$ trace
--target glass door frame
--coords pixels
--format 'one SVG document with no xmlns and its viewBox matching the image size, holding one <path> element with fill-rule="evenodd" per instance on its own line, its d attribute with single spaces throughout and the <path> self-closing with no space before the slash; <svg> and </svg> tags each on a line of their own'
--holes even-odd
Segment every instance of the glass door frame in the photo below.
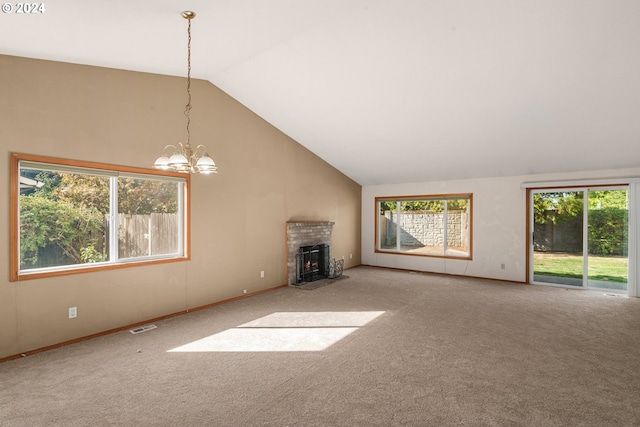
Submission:
<svg viewBox="0 0 640 427">
<path fill-rule="evenodd" d="M 577 289 L 587 289 L 604 290 L 608 292 L 632 295 L 636 295 L 635 276 L 632 272 L 637 266 L 631 254 L 636 252 L 632 249 L 636 244 L 634 237 L 635 226 L 636 222 L 633 217 L 637 215 L 634 208 L 635 206 L 633 193 L 636 189 L 634 185 L 623 184 L 611 185 L 598 185 L 573 186 L 559 187 L 549 187 L 527 188 L 527 282 L 531 284 Z M 538 282 L 534 280 L 534 225 L 533 204 L 534 194 L 549 192 L 583 192 L 582 267 L 582 286 L 566 285 L 559 283 Z M 627 290 L 613 290 L 589 287 L 589 268 L 588 211 L 589 191 L 597 191 L 600 190 L 626 190 L 628 197 L 628 220 L 627 225 L 629 250 L 628 250 Z"/>
</svg>

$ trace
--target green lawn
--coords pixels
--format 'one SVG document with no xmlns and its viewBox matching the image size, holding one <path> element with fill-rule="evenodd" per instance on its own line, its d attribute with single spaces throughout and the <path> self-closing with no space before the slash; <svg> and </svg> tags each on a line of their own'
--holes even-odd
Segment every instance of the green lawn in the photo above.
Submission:
<svg viewBox="0 0 640 427">
<path fill-rule="evenodd" d="M 582 278 L 582 256 L 563 253 L 546 253 L 534 252 L 534 274 L 547 275 L 562 277 Z M 628 258 L 618 257 L 589 256 L 589 279 L 596 280 L 618 282 L 626 283 L 628 275 Z"/>
</svg>

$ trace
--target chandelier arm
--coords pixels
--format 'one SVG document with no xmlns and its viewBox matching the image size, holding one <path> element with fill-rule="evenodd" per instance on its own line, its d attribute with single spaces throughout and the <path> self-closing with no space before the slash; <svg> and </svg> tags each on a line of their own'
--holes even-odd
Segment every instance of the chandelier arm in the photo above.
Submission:
<svg viewBox="0 0 640 427">
<path fill-rule="evenodd" d="M 163 149 L 162 154 L 170 156 L 171 154 L 175 152 L 178 151 L 178 147 L 174 145 L 170 144 L 167 144 Z M 172 153 L 170 154 L 168 153 Z"/>
<path fill-rule="evenodd" d="M 201 144 L 197 146 L 197 147 L 193 149 L 193 156 L 196 158 L 202 157 L 202 155 L 205 155 L 207 151 L 206 147 L 203 145 Z"/>
</svg>

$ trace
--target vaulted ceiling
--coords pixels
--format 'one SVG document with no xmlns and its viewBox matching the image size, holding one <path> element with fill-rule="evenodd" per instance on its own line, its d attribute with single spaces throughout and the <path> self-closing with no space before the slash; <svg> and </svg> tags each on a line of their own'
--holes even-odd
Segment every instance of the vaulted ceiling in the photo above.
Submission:
<svg viewBox="0 0 640 427">
<path fill-rule="evenodd" d="M 172 0 L 57 0 L 44 3 L 44 14 L 17 14 L 15 1 L 12 12 L 0 14 L 0 54 L 20 56 L 181 76 L 186 75 L 186 22 L 179 14 L 184 9 L 198 13 L 192 24 L 192 76 L 210 81 L 291 137 L 362 185 L 633 167 L 640 167 L 640 0 L 194 0 L 189 2 Z"/>
</svg>

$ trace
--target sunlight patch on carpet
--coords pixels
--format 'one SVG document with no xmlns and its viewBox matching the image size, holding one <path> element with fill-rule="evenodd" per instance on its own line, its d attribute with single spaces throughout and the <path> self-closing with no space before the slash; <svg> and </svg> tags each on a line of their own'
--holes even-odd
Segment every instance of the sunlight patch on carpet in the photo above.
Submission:
<svg viewBox="0 0 640 427">
<path fill-rule="evenodd" d="M 274 313 L 236 327 L 192 342 L 168 351 L 170 352 L 285 352 L 308 351 L 323 351 L 381 315 L 385 311 L 374 311 L 370 312 L 280 312 Z"/>
<path fill-rule="evenodd" d="M 385 312 L 383 311 L 374 311 L 372 312 L 277 312 L 238 326 L 242 328 L 261 327 L 275 328 L 302 327 L 333 327 L 337 328 L 344 327 L 362 327 Z"/>
</svg>

